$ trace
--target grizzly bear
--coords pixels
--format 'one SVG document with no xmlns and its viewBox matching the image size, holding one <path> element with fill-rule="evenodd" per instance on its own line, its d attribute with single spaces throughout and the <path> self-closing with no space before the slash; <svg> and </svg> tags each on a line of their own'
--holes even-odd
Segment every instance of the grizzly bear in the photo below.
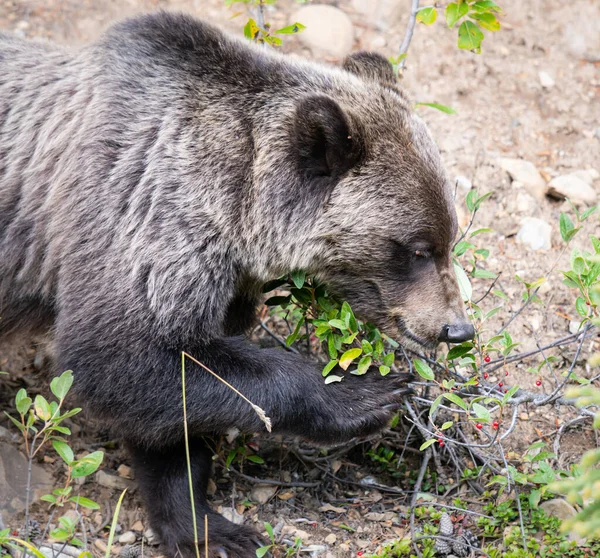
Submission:
<svg viewBox="0 0 600 558">
<path fill-rule="evenodd" d="M 348 376 L 339 384 L 325 385 L 318 365 L 288 351 L 255 347 L 242 336 L 253 321 L 263 282 L 299 268 L 323 280 L 360 315 L 413 349 L 431 348 L 440 341 L 459 342 L 472 336 L 452 267 L 451 251 L 457 228 L 452 190 L 434 141 L 398 86 L 390 64 L 377 54 L 360 53 L 349 57 L 341 68 L 293 59 L 227 35 L 212 26 L 183 15 L 160 13 L 128 20 L 109 29 L 97 42 L 76 52 L 55 45 L 0 35 L 0 336 L 37 323 L 52 332 L 56 370 L 74 370 L 74 388 L 85 408 L 106 421 L 129 446 L 151 523 L 170 555 L 194 555 L 182 417 L 181 352 L 187 351 L 266 411 L 276 431 L 327 444 L 373 433 L 384 427 L 401 405 L 406 385 L 405 374 Z M 187 399 L 195 505 L 200 526 L 208 514 L 209 544 L 214 555 L 253 557 L 258 538 L 251 528 L 232 524 L 209 508 L 205 494 L 213 456 L 203 437 L 235 428 L 252 433 L 265 428 L 251 407 L 216 378 L 190 363 L 187 374 Z"/>
</svg>

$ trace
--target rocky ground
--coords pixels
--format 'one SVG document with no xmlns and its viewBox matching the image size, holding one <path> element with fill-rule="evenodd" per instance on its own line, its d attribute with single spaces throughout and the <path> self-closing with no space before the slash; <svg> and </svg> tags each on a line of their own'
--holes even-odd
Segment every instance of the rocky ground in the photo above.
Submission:
<svg viewBox="0 0 600 558">
<path fill-rule="evenodd" d="M 440 146 L 450 174 L 458 179 L 457 205 L 463 226 L 468 220 L 462 201 L 471 187 L 494 194 L 477 215 L 477 224 L 495 231 L 477 238 L 478 246 L 491 249 L 486 268 L 501 275 L 498 284 L 511 298 L 491 325 L 502 325 L 519 305 L 522 288 L 513 278 L 516 274 L 529 281 L 569 265 L 558 230 L 559 213 L 571 209 L 562 199 L 567 195 L 583 208 L 595 204 L 600 188 L 600 59 L 600 6 L 596 0 L 531 0 L 503 0 L 502 31 L 486 34 L 481 56 L 456 49 L 456 30 L 448 30 L 441 20 L 431 27 L 417 26 L 402 84 L 416 102 L 438 102 L 456 109 L 453 116 L 424 107 L 418 108 Z M 218 460 L 215 483 L 211 485 L 214 506 L 235 520 L 258 525 L 268 520 L 291 540 L 299 536 L 313 556 L 343 557 L 375 551 L 383 541 L 405 536 L 407 500 L 393 488 L 409 489 L 420 459 L 417 449 L 405 449 L 403 465 L 392 474 L 366 455 L 373 443 L 333 450 L 326 455 L 291 441 L 255 438 L 248 442 L 268 463 L 246 463 L 229 474 Z M 267 20 L 277 25 L 298 20 L 308 26 L 305 34 L 285 40 L 284 51 L 336 64 L 351 50 L 371 49 L 388 56 L 396 55 L 408 19 L 408 0 L 343 0 L 305 6 L 288 0 L 282 0 L 267 9 Z M 110 23 L 128 15 L 158 8 L 191 12 L 239 34 L 246 20 L 242 3 L 227 9 L 220 0 L 0 0 L 0 28 L 26 37 L 47 39 L 76 46 L 95 39 Z M 100 556 L 106 548 L 106 530 L 119 490 L 130 487 L 120 518 L 117 549 L 145 539 L 147 553 L 158 554 L 135 491 L 127 455 L 94 420 L 78 417 L 72 421 L 74 451 L 78 453 L 103 448 L 106 454 L 103 470 L 81 487 L 81 493 L 101 502 L 102 510 L 90 513 L 93 553 Z M 553 272 L 540 292 L 544 305 L 533 305 L 511 324 L 510 331 L 523 352 L 565 335 L 577 325 L 573 298 L 562 285 L 560 273 Z M 21 517 L 26 468 L 18 438 L 7 420 L 0 418 L 0 507 L 5 521 Z M 18 387 L 45 389 L 30 371 L 35 351 L 29 343 L 11 343 L 0 350 L 0 368 L 10 372 L 9 379 L 1 378 L 0 408 L 5 409 Z M 567 411 L 545 407 L 524 410 L 517 432 L 511 437 L 511 450 L 521 451 L 535 439 L 546 438 L 570 416 Z M 64 467 L 51 449 L 34 463 L 34 494 L 41 495 L 64 480 Z M 563 437 L 561 458 L 565 464 L 575 461 L 590 444 L 590 430 L 574 429 Z M 511 366 L 510 381 L 531 389 L 552 390 L 549 377 L 536 387 L 536 377 L 525 373 L 526 365 Z M 599 232 L 596 217 L 586 223 L 586 232 Z M 35 503 L 34 514 L 43 521 L 45 507 Z M 598 349 L 593 339 L 585 344 L 586 355 Z M 484 294 L 490 283 L 475 284 L 476 293 Z M 586 246 L 583 234 L 575 244 Z M 588 366 L 579 372 L 592 377 Z M 430 489 L 438 481 L 428 476 Z"/>
</svg>

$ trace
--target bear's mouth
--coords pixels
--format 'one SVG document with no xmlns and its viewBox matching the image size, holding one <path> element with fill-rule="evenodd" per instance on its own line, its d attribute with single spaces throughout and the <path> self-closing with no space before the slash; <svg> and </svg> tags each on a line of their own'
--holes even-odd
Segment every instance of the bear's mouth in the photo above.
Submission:
<svg viewBox="0 0 600 558">
<path fill-rule="evenodd" d="M 420 337 L 409 330 L 402 318 L 397 318 L 397 324 L 398 330 L 401 336 L 413 343 L 417 344 L 419 348 L 424 349 L 430 350 L 435 348 L 438 344 L 438 340 L 427 340 Z"/>
</svg>

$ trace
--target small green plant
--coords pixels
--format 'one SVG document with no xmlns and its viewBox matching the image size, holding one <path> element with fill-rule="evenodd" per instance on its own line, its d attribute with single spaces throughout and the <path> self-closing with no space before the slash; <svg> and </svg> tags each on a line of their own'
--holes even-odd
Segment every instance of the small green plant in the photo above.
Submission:
<svg viewBox="0 0 600 558">
<path fill-rule="evenodd" d="M 51 392 L 57 400 L 49 401 L 41 395 L 36 395 L 33 400 L 24 388 L 18 391 L 15 398 L 15 405 L 18 415 L 18 419 L 5 411 L 6 415 L 22 434 L 29 463 L 26 490 L 26 503 L 24 535 L 20 538 L 9 535 L 9 530 L 0 532 L 0 546 L 5 545 L 11 548 L 16 544 L 24 547 L 33 552 L 29 532 L 29 508 L 31 501 L 31 464 L 38 453 L 50 444 L 66 465 L 66 478 L 63 486 L 54 490 L 51 494 L 44 495 L 39 499 L 50 504 L 52 511 L 48 524 L 54 515 L 54 510 L 63 509 L 67 506 L 77 509 L 81 507 L 95 510 L 99 509 L 99 505 L 94 501 L 74 493 L 73 481 L 90 475 L 98 469 L 102 462 L 104 454 L 100 450 L 76 459 L 73 451 L 64 437 L 70 435 L 71 431 L 62 423 L 79 413 L 81 409 L 64 410 L 64 403 L 73 382 L 72 371 L 66 371 L 59 377 L 54 378 L 50 383 Z M 53 541 L 79 546 L 85 545 L 77 535 L 77 522 L 67 513 L 58 518 L 58 526 L 48 532 L 48 525 L 44 531 L 42 539 L 48 534 Z M 84 520 L 79 514 L 79 522 Z"/>
<path fill-rule="evenodd" d="M 264 524 L 270 543 L 261 547 L 256 550 L 256 558 L 262 558 L 270 552 L 275 558 L 290 558 L 293 556 L 297 556 L 302 546 L 302 542 L 301 538 L 296 538 L 293 545 L 287 547 L 278 543 L 273 528 L 270 523 L 266 522 Z"/>
<path fill-rule="evenodd" d="M 459 0 L 448 4 L 445 9 L 445 19 L 448 27 L 453 28 L 460 23 L 458 30 L 458 48 L 470 51 L 479 54 L 481 50 L 481 44 L 485 37 L 483 29 L 494 32 L 499 30 L 501 26 L 497 17 L 501 12 L 501 8 L 495 2 L 487 0 L 480 1 L 474 0 Z M 438 17 L 438 8 L 428 6 L 418 9 L 416 16 L 417 21 L 426 25 L 432 25 Z"/>
</svg>

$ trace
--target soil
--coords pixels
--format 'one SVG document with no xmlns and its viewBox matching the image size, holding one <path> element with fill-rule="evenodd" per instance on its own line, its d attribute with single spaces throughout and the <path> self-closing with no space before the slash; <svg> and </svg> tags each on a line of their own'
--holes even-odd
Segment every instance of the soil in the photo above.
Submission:
<svg viewBox="0 0 600 558">
<path fill-rule="evenodd" d="M 596 0 L 531 0 L 501 0 L 503 30 L 486 34 L 481 56 L 456 49 L 456 30 L 448 30 L 440 21 L 431 27 L 417 26 L 402 85 L 416 101 L 441 103 L 455 108 L 455 116 L 424 107 L 418 109 L 440 145 L 450 176 L 466 176 L 479 191 L 495 193 L 477 215 L 476 226 L 493 228 L 494 232 L 476 237 L 477 246 L 491 249 L 486 268 L 501 275 L 497 285 L 509 295 L 509 300 L 489 324 L 492 331 L 501 326 L 521 303 L 522 286 L 514 279 L 515 274 L 532 281 L 553 271 L 540 293 L 544 304 L 531 306 L 510 325 L 510 334 L 521 343 L 517 351 L 527 351 L 569 334 L 569 323 L 577 317 L 573 302 L 556 269 L 565 269 L 569 263 L 558 230 L 559 213 L 570 210 L 567 203 L 533 196 L 510 180 L 499 164 L 499 157 L 522 158 L 533 162 L 545 179 L 600 165 L 600 48 L 597 29 L 600 11 Z M 406 516 L 409 490 L 419 463 L 418 442 L 405 450 L 399 467 L 383 467 L 366 454 L 377 446 L 403 447 L 400 434 L 388 433 L 378 440 L 323 452 L 286 439 L 255 437 L 247 440 L 267 463 L 232 464 L 242 475 L 226 471 L 221 460 L 216 463 L 213 505 L 218 509 L 235 507 L 249 524 L 255 524 L 260 531 L 265 520 L 282 530 L 289 541 L 299 535 L 314 556 L 344 557 L 373 552 L 385 541 L 404 536 L 408 531 Z M 244 20 L 242 3 L 229 9 L 219 0 L 0 0 L 0 28 L 26 37 L 41 38 L 76 46 L 95 39 L 112 22 L 133 14 L 160 8 L 190 12 L 240 35 Z M 404 34 L 409 2 L 383 27 L 362 13 L 359 0 L 332 2 L 351 16 L 355 31 L 355 49 L 376 49 L 386 56 L 395 55 Z M 27 338 L 4 343 L 0 350 L 0 368 L 11 374 L 1 379 L 0 408 L 7 409 L 18 387 L 44 391 L 45 382 L 32 372 L 37 341 Z M 535 440 L 552 441 L 556 428 L 577 414 L 562 407 L 522 408 L 526 415 L 505 445 L 517 457 Z M 75 454 L 100 448 L 106 452 L 103 468 L 115 474 L 120 465 L 129 465 L 127 453 L 94 420 L 84 416 L 71 420 Z M 100 527 L 109 521 L 119 491 L 101 486 L 93 477 L 81 487 L 81 494 L 100 502 L 103 510 L 89 514 L 92 525 L 99 529 L 91 552 L 100 557 L 107 532 Z M 525 216 L 539 217 L 552 225 L 552 249 L 534 252 L 517 243 L 515 236 Z M 569 429 L 562 438 L 560 462 L 563 467 L 577 460 L 593 441 L 589 423 Z M 509 377 L 499 371 L 508 386 L 516 383 L 529 389 L 550 392 L 555 384 L 551 375 L 543 370 L 543 386 L 535 386 L 537 377 L 525 371 L 538 360 L 508 366 Z M 134 530 L 139 538 L 148 525 L 135 489 L 127 495 L 119 521 L 119 531 Z M 57 487 L 64 481 L 64 467 L 51 449 L 39 455 L 38 464 L 55 478 Z M 257 483 L 251 478 L 279 481 L 275 495 L 264 505 L 251 504 Z M 281 0 L 267 18 L 280 24 L 299 7 L 290 0 Z M 293 36 L 284 42 L 283 50 L 308 57 L 314 55 Z M 458 189 L 457 205 L 463 226 L 467 220 L 464 205 L 465 190 Z M 445 473 L 427 476 L 423 490 L 433 490 Z M 33 504 L 34 515 L 43 523 L 47 517 L 45 504 Z M 490 281 L 476 281 L 474 300 L 485 293 Z M 583 344 L 584 357 L 598 349 L 596 337 Z M 552 87 L 541 86 L 539 71 L 548 73 L 555 81 Z M 568 367 L 575 347 L 553 352 L 563 356 Z M 586 232 L 599 234 L 596 217 L 585 224 Z M 583 377 L 594 376 L 587 364 L 575 370 Z M 11 526 L 23 518 L 21 514 L 3 520 Z M 383 488 L 366 485 L 374 475 Z M 150 546 L 145 553 L 158 556 L 159 547 Z M 580 234 L 575 244 L 584 247 L 586 235 Z M 0 426 L 12 428 L 7 420 L 0 418 Z M 298 483 L 317 483 L 314 487 L 302 487 Z M 9 443 L 21 448 L 17 437 Z M 487 298 L 484 307 L 494 307 Z"/>
</svg>

